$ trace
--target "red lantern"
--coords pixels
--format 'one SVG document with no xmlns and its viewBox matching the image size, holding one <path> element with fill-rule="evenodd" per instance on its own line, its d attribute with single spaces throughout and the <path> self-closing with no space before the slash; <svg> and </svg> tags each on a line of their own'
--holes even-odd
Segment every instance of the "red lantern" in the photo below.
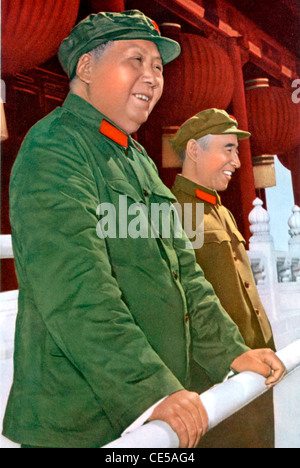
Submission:
<svg viewBox="0 0 300 468">
<path fill-rule="evenodd" d="M 162 34 L 170 37 L 176 40 L 180 43 L 182 50 L 181 54 L 177 59 L 166 66 L 164 71 L 165 79 L 165 86 L 163 96 L 155 111 L 155 115 L 159 114 L 162 120 L 164 126 L 169 126 L 180 125 L 187 119 L 199 112 L 206 109 L 214 107 L 224 109 L 228 107 L 231 101 L 234 89 L 234 77 L 233 68 L 229 58 L 225 51 L 216 43 L 201 36 L 189 34 L 171 34 L 162 26 Z"/>
<path fill-rule="evenodd" d="M 300 106 L 292 102 L 292 91 L 277 87 L 270 87 L 266 78 L 263 83 L 262 80 L 253 80 L 252 84 L 249 81 L 246 90 L 246 99 L 249 127 L 251 134 L 251 144 L 254 156 L 266 154 L 272 155 L 285 153 L 292 150 L 300 144 Z"/>
<path fill-rule="evenodd" d="M 58 48 L 62 40 L 67 36 L 74 25 L 78 14 L 80 0 L 12 0 L 2 0 L 2 74 L 12 74 L 30 69 L 44 62 L 56 54 Z"/>
<path fill-rule="evenodd" d="M 246 84 L 246 99 L 249 127 L 251 134 L 251 144 L 253 156 L 254 175 L 256 187 L 263 188 L 276 185 L 276 179 L 274 163 L 274 155 L 279 155 L 283 153 L 289 153 L 297 147 L 300 143 L 300 108 L 292 100 L 292 93 L 285 89 L 277 87 L 270 87 L 268 78 L 262 78 L 249 81 Z"/>
</svg>

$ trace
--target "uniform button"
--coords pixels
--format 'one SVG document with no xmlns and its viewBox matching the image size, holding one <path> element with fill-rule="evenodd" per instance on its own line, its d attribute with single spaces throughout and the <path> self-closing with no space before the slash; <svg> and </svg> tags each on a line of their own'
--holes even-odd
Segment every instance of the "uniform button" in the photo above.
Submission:
<svg viewBox="0 0 300 468">
<path fill-rule="evenodd" d="M 235 255 L 234 257 L 234 261 L 237 262 L 238 260 L 238 259 Z"/>
<path fill-rule="evenodd" d="M 144 196 L 147 197 L 149 196 L 149 191 L 145 189 L 143 189 Z"/>
<path fill-rule="evenodd" d="M 250 287 L 250 284 L 247 282 L 244 283 L 244 284 L 247 289 Z"/>
<path fill-rule="evenodd" d="M 173 276 L 176 281 L 177 279 L 178 281 L 178 274 L 175 270 L 173 273 Z"/>
<path fill-rule="evenodd" d="M 257 309 L 255 309 L 256 314 L 259 315 L 260 315 L 260 311 Z"/>
<path fill-rule="evenodd" d="M 189 318 L 188 314 L 185 314 L 185 321 L 186 323 L 189 322 Z"/>
</svg>

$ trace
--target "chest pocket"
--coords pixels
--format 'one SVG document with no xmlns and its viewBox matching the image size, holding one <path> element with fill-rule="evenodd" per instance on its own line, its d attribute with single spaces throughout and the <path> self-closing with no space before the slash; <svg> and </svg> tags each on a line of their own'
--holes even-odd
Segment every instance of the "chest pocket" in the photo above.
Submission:
<svg viewBox="0 0 300 468">
<path fill-rule="evenodd" d="M 98 232 L 105 237 L 107 247 L 109 254 L 111 264 L 116 274 L 120 271 L 123 266 L 141 265 L 145 261 L 155 257 L 157 248 L 155 240 L 151 236 L 151 228 L 149 218 L 148 206 L 145 200 L 146 196 L 140 192 L 125 179 L 119 178 L 105 180 L 105 203 L 102 204 L 103 209 L 101 218 L 97 212 L 99 217 L 98 228 Z M 107 216 L 106 209 L 110 209 L 115 214 L 111 217 Z M 108 226 L 110 219 L 112 223 L 112 228 L 109 232 Z"/>
<path fill-rule="evenodd" d="M 204 236 L 204 242 L 207 243 L 215 243 L 220 244 L 224 242 L 231 242 L 231 240 L 232 240 L 230 236 L 226 231 L 222 230 L 217 230 L 213 231 L 205 231 Z"/>
<path fill-rule="evenodd" d="M 177 213 L 173 204 L 176 200 L 176 199 L 170 190 L 161 183 L 152 188 L 152 194 L 150 195 L 151 213 L 151 219 L 152 225 L 158 234 L 160 238 L 164 240 L 164 242 L 168 244 L 173 242 L 174 230 L 174 216 L 177 216 Z"/>
<path fill-rule="evenodd" d="M 143 203 L 143 200 L 144 201 L 142 197 L 128 181 L 124 179 L 118 178 L 119 179 L 114 179 L 106 181 L 107 187 L 108 187 L 108 191 L 112 194 L 113 202 L 115 201 L 116 196 L 119 202 L 119 195 L 130 198 L 133 202 L 138 203 Z"/>
<path fill-rule="evenodd" d="M 156 185 L 152 189 L 153 194 L 153 198 L 159 202 L 167 202 L 171 203 L 176 202 L 176 199 L 172 192 L 165 186 L 161 183 Z"/>
<path fill-rule="evenodd" d="M 227 232 L 223 230 L 216 230 L 212 231 L 205 231 L 205 243 L 215 243 L 220 244 L 224 242 L 228 242 L 241 243 L 246 244 L 246 242 L 244 238 L 241 233 L 237 230 L 236 230 L 232 232 L 232 236 Z"/>
<path fill-rule="evenodd" d="M 235 237 L 239 243 L 244 243 L 242 244 L 246 245 L 246 241 L 242 235 L 238 230 L 234 231 L 233 233 Z"/>
</svg>

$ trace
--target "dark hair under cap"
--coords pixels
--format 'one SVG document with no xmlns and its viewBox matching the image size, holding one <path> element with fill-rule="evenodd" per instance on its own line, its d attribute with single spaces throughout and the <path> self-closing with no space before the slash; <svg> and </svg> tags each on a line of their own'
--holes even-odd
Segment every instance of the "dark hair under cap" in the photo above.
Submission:
<svg viewBox="0 0 300 468">
<path fill-rule="evenodd" d="M 76 75 L 76 69 L 79 58 L 84 54 L 109 41 L 130 40 L 136 40 L 140 39 L 149 40 L 155 43 L 160 53 L 164 65 L 177 58 L 181 50 L 179 43 L 169 38 L 162 37 L 159 28 L 155 22 L 138 10 L 129 10 L 121 13 L 109 12 L 103 12 L 96 14 L 92 14 L 77 24 L 68 37 L 63 40 L 58 52 L 58 58 L 63 68 L 69 77 L 72 78 Z"/>
</svg>

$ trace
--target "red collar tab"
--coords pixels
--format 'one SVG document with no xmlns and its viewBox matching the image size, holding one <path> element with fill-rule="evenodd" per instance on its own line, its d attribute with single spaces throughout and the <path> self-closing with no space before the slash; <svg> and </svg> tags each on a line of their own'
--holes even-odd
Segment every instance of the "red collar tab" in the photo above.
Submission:
<svg viewBox="0 0 300 468">
<path fill-rule="evenodd" d="M 196 188 L 196 197 L 201 200 L 205 201 L 213 205 L 216 205 L 217 203 L 217 197 L 206 192 Z"/>
<path fill-rule="evenodd" d="M 128 135 L 127 135 L 112 124 L 109 122 L 105 120 L 103 120 L 99 129 L 100 133 L 107 137 L 116 143 L 126 148 L 128 147 Z"/>
</svg>

